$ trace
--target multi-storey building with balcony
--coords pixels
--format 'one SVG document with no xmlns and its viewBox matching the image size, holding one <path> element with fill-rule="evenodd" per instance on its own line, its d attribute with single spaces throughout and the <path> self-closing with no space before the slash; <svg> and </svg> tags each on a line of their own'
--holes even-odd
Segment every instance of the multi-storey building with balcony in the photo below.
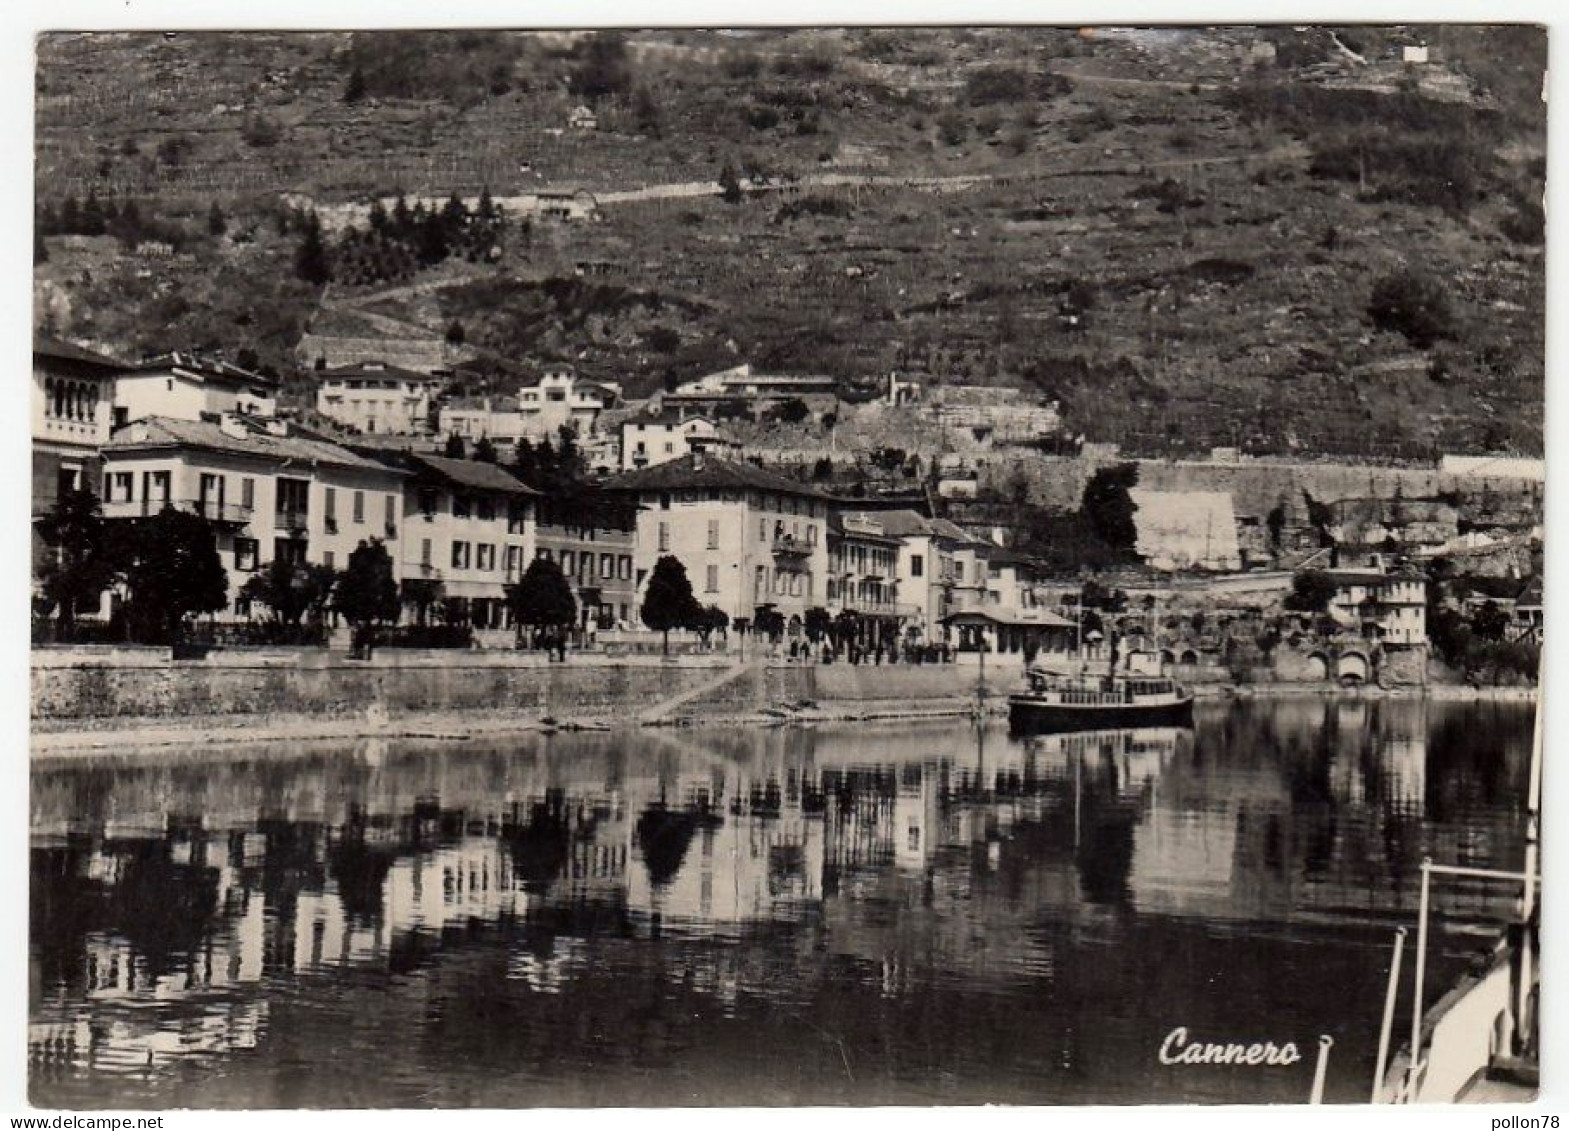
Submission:
<svg viewBox="0 0 1569 1131">
<path fill-rule="evenodd" d="M 578 629 L 589 638 L 599 629 L 635 627 L 638 621 L 637 594 L 638 580 L 635 571 L 637 511 L 624 495 L 614 495 L 594 489 L 583 489 L 568 497 L 543 498 L 538 502 L 535 555 L 557 561 L 572 587 L 578 606 Z"/>
<path fill-rule="evenodd" d="M 404 473 L 334 444 L 300 433 L 285 422 L 225 415 L 215 422 L 152 417 L 121 427 L 103 449 L 102 507 L 106 520 L 143 519 L 170 507 L 195 513 L 214 524 L 218 554 L 228 574 L 230 608 L 216 620 L 244 620 L 252 613 L 239 593 L 248 578 L 276 558 L 342 568 L 360 543 L 377 538 L 387 543 L 396 568 Z"/>
<path fill-rule="evenodd" d="M 1323 572 L 1337 586 L 1328 608 L 1329 615 L 1340 625 L 1385 646 L 1406 647 L 1426 645 L 1428 641 L 1426 626 L 1427 582 L 1421 574 L 1414 572 L 1332 569 Z"/>
<path fill-rule="evenodd" d="M 32 499 L 34 516 L 49 512 L 62 492 L 88 487 L 97 488 L 98 451 L 111 437 L 116 380 L 131 367 L 115 359 L 59 340 L 40 336 L 34 338 L 31 420 L 32 450 Z"/>
<path fill-rule="evenodd" d="M 761 608 L 782 614 L 788 628 L 800 630 L 807 609 L 826 602 L 828 499 L 804 483 L 746 464 L 694 452 L 680 459 L 616 476 L 604 486 L 639 506 L 635 558 L 639 588 L 661 556 L 672 555 L 682 562 L 698 602 L 719 607 L 733 619 L 753 620 Z"/>
<path fill-rule="evenodd" d="M 442 382 L 438 377 L 401 368 L 377 361 L 318 372 L 316 408 L 323 415 L 364 434 L 427 435 L 432 431 L 431 409 Z"/>
<path fill-rule="evenodd" d="M 828 520 L 828 577 L 825 587 L 826 609 L 837 617 L 846 612 L 854 614 L 855 638 L 865 648 L 888 646 L 900 640 L 906 626 L 920 622 L 923 611 L 915 603 L 899 601 L 897 567 L 902 541 L 886 532 L 877 514 L 833 514 Z"/>
<path fill-rule="evenodd" d="M 469 624 L 482 630 L 511 627 L 505 587 L 520 580 L 534 554 L 535 505 L 538 493 L 501 468 L 489 463 L 378 449 L 375 458 L 406 473 L 402 503 L 402 527 L 398 555 L 404 605 L 429 610 L 439 598 L 446 622 Z"/>
<path fill-rule="evenodd" d="M 983 606 L 986 583 L 984 561 L 980 552 L 985 545 L 946 519 L 928 518 L 910 509 L 867 512 L 845 512 L 843 520 L 878 522 L 884 534 L 899 541 L 895 566 L 895 590 L 899 603 L 910 606 L 906 627 L 907 636 L 930 644 L 945 640 L 944 618 L 954 611 Z"/>
</svg>

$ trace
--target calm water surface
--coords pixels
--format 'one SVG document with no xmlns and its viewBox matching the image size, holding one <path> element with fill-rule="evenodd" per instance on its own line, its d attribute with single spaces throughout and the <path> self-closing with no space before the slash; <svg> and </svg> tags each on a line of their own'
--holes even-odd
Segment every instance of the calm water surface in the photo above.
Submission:
<svg viewBox="0 0 1569 1131">
<path fill-rule="evenodd" d="M 1201 705 L 1195 731 L 1149 730 L 1018 741 L 968 723 L 532 736 L 487 742 L 382 741 L 33 763 L 31 806 L 31 1085 L 34 1102 L 60 1107 L 1202 1102 L 1305 1101 L 1320 1033 L 1334 1037 L 1328 1097 L 1362 1103 L 1370 1086 L 1393 928 L 1415 922 L 1420 858 L 1518 869 L 1532 719 L 1529 705 L 1300 700 Z M 1508 892 L 1450 882 L 1439 891 L 1431 999 L 1487 945 L 1486 929 L 1510 908 Z M 1178 1025 L 1202 1039 L 1295 1042 L 1304 1058 L 1292 1067 L 1170 1067 L 1156 1058 L 1163 1038 Z"/>
</svg>

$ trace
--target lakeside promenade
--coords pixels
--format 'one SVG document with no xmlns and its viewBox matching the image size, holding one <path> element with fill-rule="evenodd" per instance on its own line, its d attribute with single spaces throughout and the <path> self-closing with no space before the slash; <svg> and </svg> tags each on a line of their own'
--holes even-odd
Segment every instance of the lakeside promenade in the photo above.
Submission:
<svg viewBox="0 0 1569 1131">
<path fill-rule="evenodd" d="M 835 721 L 936 718 L 1006 713 L 1006 696 L 1020 681 L 1023 666 L 989 657 L 984 667 L 972 656 L 945 664 L 824 664 L 716 653 L 666 656 L 570 653 L 565 663 L 535 652 L 382 650 L 370 662 L 312 649 L 251 649 L 213 652 L 198 659 L 172 659 L 167 648 L 38 648 L 31 656 L 31 748 L 35 757 L 145 748 L 206 747 L 274 740 L 307 741 L 361 737 L 456 738 L 545 730 L 585 730 L 708 723 L 770 726 Z M 1213 678 L 1192 682 L 1200 699 L 1320 696 L 1351 698 L 1535 699 L 1535 687 L 1474 687 L 1452 684 L 1342 687 L 1332 682 L 1260 678 L 1245 683 Z"/>
</svg>

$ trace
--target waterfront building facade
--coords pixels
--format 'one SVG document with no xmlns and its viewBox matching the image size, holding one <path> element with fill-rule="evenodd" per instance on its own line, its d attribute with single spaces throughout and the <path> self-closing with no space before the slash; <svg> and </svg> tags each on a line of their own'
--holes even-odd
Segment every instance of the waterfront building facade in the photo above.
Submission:
<svg viewBox="0 0 1569 1131">
<path fill-rule="evenodd" d="M 600 629 L 637 627 L 638 618 L 636 562 L 637 510 L 625 497 L 589 489 L 569 498 L 542 498 L 538 501 L 534 555 L 557 561 L 572 588 L 578 606 L 577 625 L 585 640 L 591 640 Z"/>
<path fill-rule="evenodd" d="M 398 569 L 405 606 L 418 621 L 439 612 L 446 623 L 471 625 L 479 629 L 499 629 L 513 626 L 506 599 L 506 587 L 520 580 L 535 552 L 535 505 L 538 493 L 499 467 L 488 463 L 404 452 L 376 452 L 376 458 L 405 473 Z"/>
<path fill-rule="evenodd" d="M 116 383 L 120 375 L 130 368 L 126 363 L 57 339 L 36 335 L 33 345 L 33 366 L 31 399 L 32 503 L 35 518 L 52 510 L 60 494 L 85 487 L 97 490 L 99 451 L 111 436 Z"/>
<path fill-rule="evenodd" d="M 106 520 L 145 519 L 169 507 L 200 515 L 213 526 L 219 557 L 227 573 L 229 608 L 214 619 L 241 622 L 254 614 L 239 593 L 247 580 L 275 559 L 343 568 L 359 543 L 375 538 L 385 541 L 397 567 L 396 552 L 404 473 L 341 446 L 302 434 L 281 420 L 258 420 L 228 413 L 217 421 L 193 421 L 153 417 L 119 428 L 103 450 L 102 508 Z"/>
<path fill-rule="evenodd" d="M 733 619 L 753 620 L 760 609 L 776 610 L 790 627 L 799 631 L 808 608 L 822 606 L 826 600 L 828 499 L 805 484 L 753 466 L 694 452 L 681 459 L 616 476 L 604 486 L 637 504 L 636 578 L 640 589 L 659 557 L 670 554 L 682 562 L 699 604 L 718 606 Z"/>
<path fill-rule="evenodd" d="M 912 603 L 899 601 L 897 569 L 901 540 L 888 534 L 876 514 L 842 514 L 835 512 L 828 518 L 827 541 L 828 573 L 825 587 L 826 609 L 836 617 L 846 613 L 854 614 L 857 641 L 866 648 L 890 645 L 901 639 L 905 626 L 919 620 L 921 610 Z"/>
</svg>

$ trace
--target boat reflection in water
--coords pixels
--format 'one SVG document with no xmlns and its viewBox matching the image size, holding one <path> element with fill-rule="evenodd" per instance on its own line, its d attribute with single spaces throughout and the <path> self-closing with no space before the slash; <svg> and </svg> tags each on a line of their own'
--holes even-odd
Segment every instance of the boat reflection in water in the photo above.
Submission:
<svg viewBox="0 0 1569 1131">
<path fill-rule="evenodd" d="M 1301 702 L 1201 704 L 1196 725 L 1019 737 L 967 723 L 527 736 L 511 740 L 234 749 L 211 755 L 35 762 L 32 780 L 30 1071 L 33 1101 L 55 1107 L 453 1106 L 841 1103 L 1303 1101 L 1313 1065 L 1262 1073 L 1161 1066 L 1159 1044 L 1179 1024 L 1201 1039 L 1336 1040 L 1327 1098 L 1365 1102 L 1374 1062 L 1389 930 L 1414 916 L 1423 854 L 1478 863 L 1519 859 L 1532 713 L 1523 705 Z M 1428 981 L 1437 995 L 1483 936 L 1458 929 L 1435 940 Z M 1508 911 L 1495 892 L 1444 891 L 1443 922 L 1480 924 Z"/>
</svg>

